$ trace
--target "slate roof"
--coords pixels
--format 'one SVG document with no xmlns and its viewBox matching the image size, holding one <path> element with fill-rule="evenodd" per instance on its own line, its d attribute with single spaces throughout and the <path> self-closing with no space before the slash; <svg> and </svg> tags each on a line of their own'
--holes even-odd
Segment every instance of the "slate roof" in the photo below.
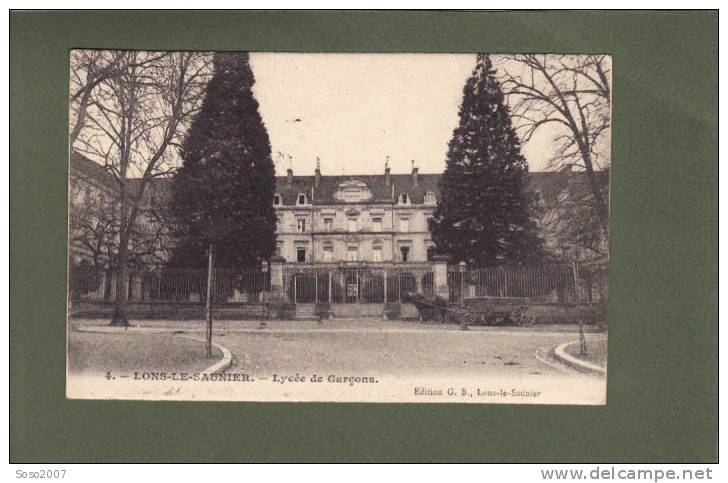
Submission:
<svg viewBox="0 0 728 483">
<path fill-rule="evenodd" d="M 583 196 L 588 196 L 591 190 L 585 171 L 577 171 L 561 170 L 563 171 L 533 172 L 529 172 L 529 181 L 527 187 L 527 191 L 533 193 L 538 193 L 541 198 L 548 204 L 556 202 L 559 195 L 568 189 L 570 193 L 570 199 L 577 199 Z M 596 172 L 597 178 L 602 186 L 608 186 L 609 182 L 609 169 Z"/>
<path fill-rule="evenodd" d="M 373 175 L 321 176 L 319 187 L 314 189 L 315 176 L 294 176 L 289 187 L 286 175 L 276 177 L 276 193 L 281 195 L 284 206 L 295 205 L 298 193 L 305 193 L 310 200 L 313 192 L 313 199 L 316 204 L 342 204 L 333 197 L 338 187 L 342 182 L 352 180 L 364 181 L 374 196 L 370 203 L 397 201 L 401 193 L 407 193 L 412 204 L 423 204 L 426 191 L 433 192 L 438 202 L 440 201 L 439 183 L 441 174 L 418 174 L 417 187 L 411 174 L 390 174 L 390 186 L 385 185 L 385 174 Z M 538 193 L 546 202 L 554 202 L 561 192 L 567 189 L 573 192 L 590 189 L 585 171 L 564 171 L 532 172 L 528 174 L 527 192 Z M 610 170 L 604 170 L 597 173 L 602 183 L 608 183 Z"/>
<path fill-rule="evenodd" d="M 113 188 L 115 184 L 115 177 L 99 163 L 92 161 L 75 151 L 71 153 L 70 162 L 70 170 L 75 174 L 103 184 L 111 188 Z"/>
<path fill-rule="evenodd" d="M 281 195 L 284 206 L 295 206 L 298 194 L 303 193 L 316 204 L 344 204 L 334 198 L 334 194 L 342 182 L 355 180 L 364 182 L 372 193 L 372 199 L 366 203 L 390 203 L 397 200 L 402 193 L 407 193 L 410 199 L 410 203 L 415 205 L 424 203 L 425 192 L 434 192 L 438 203 L 440 199 L 439 186 L 440 174 L 419 173 L 416 187 L 412 174 L 391 174 L 389 187 L 385 182 L 385 174 L 371 175 L 321 175 L 319 187 L 315 188 L 315 176 L 293 176 L 290 187 L 287 176 L 276 176 L 276 193 Z M 585 173 L 580 171 L 551 171 L 549 172 L 530 172 L 527 188 L 528 192 L 537 192 L 547 203 L 556 201 L 556 197 L 565 189 L 576 190 L 589 188 Z M 115 186 L 114 177 L 100 165 L 74 152 L 71 157 L 71 169 L 85 176 L 99 180 L 110 186 Z M 170 195 L 171 178 L 155 178 L 145 189 L 145 197 L 148 201 L 152 196 L 163 199 Z M 605 184 L 609 182 L 609 170 L 597 172 Z M 130 179 L 130 186 L 135 188 L 140 180 Z"/>
<path fill-rule="evenodd" d="M 80 176 L 94 183 L 103 185 L 110 190 L 118 190 L 119 186 L 113 174 L 107 170 L 100 164 L 85 157 L 77 152 L 72 152 L 70 160 L 70 169 L 73 174 Z M 147 184 L 144 194 L 143 199 L 145 203 L 149 203 L 153 197 L 163 200 L 169 195 L 171 178 L 158 178 Z M 139 178 L 128 178 L 127 183 L 128 189 L 134 192 L 138 189 L 141 179 Z"/>
<path fill-rule="evenodd" d="M 418 174 L 417 187 L 411 174 L 390 174 L 390 185 L 386 185 L 384 173 L 379 175 L 369 175 L 321 176 L 319 187 L 315 188 L 315 176 L 294 176 L 289 187 L 287 175 L 276 177 L 276 193 L 281 194 L 283 205 L 295 205 L 298 193 L 304 193 L 317 204 L 344 204 L 333 197 L 342 182 L 355 180 L 364 182 L 372 193 L 372 199 L 367 203 L 386 203 L 399 199 L 400 193 L 407 193 L 412 204 L 423 204 L 426 192 L 433 192 L 439 201 L 439 174 Z"/>
</svg>

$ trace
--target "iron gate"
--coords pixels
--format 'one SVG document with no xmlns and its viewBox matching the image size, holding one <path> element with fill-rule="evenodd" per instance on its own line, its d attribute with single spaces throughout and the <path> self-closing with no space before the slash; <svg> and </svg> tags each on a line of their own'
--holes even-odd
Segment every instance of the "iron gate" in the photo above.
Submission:
<svg viewBox="0 0 728 483">
<path fill-rule="evenodd" d="M 286 280 L 289 300 L 297 305 L 316 304 L 328 304 L 335 316 L 349 317 L 381 316 L 387 304 L 403 303 L 406 293 L 419 293 L 430 297 L 434 291 L 433 274 L 430 267 L 413 267 L 385 266 L 381 267 L 340 266 L 331 268 L 305 267 L 287 269 Z"/>
</svg>

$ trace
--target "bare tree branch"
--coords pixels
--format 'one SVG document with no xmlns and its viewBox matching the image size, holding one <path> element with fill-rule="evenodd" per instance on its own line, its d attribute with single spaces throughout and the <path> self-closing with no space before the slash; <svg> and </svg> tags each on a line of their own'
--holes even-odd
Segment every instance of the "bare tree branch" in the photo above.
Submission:
<svg viewBox="0 0 728 483">
<path fill-rule="evenodd" d="M 610 78 L 611 70 L 609 57 L 604 55 L 579 55 L 520 54 L 502 56 L 500 74 L 502 87 L 508 97 L 516 127 L 524 142 L 530 140 L 534 134 L 547 124 L 559 129 L 553 140 L 557 147 L 551 166 L 556 169 L 577 165 L 585 171 L 593 199 L 589 201 L 593 206 L 603 233 L 608 234 L 608 203 L 595 173 L 609 165 L 609 156 L 602 154 L 609 133 L 611 101 Z"/>
<path fill-rule="evenodd" d="M 112 234 L 89 229 L 80 223 L 78 229 L 93 239 L 82 243 L 87 247 L 103 247 L 117 272 L 117 315 L 122 312 L 125 321 L 125 282 L 128 265 L 155 258 L 161 247 L 160 219 L 148 209 L 149 200 L 145 193 L 150 179 L 172 173 L 176 156 L 173 147 L 179 144 L 192 117 L 200 107 L 206 83 L 211 72 L 211 56 L 205 53 L 191 52 L 144 52 L 74 51 L 78 58 L 72 65 L 72 78 L 84 83 L 71 94 L 71 102 L 76 104 L 76 116 L 71 139 L 72 146 L 106 168 L 116 182 L 113 208 L 106 207 L 107 214 L 94 214 L 96 219 L 113 218 L 95 226 L 111 228 Z"/>
</svg>

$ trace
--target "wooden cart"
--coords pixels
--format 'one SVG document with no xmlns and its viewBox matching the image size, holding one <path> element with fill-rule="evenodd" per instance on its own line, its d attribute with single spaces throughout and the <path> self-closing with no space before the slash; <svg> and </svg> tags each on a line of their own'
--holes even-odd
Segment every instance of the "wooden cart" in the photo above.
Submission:
<svg viewBox="0 0 728 483">
<path fill-rule="evenodd" d="M 489 325 L 496 326 L 501 325 L 505 326 L 510 325 L 525 327 L 532 325 L 536 322 L 536 317 L 528 304 L 528 300 L 523 298 L 509 297 L 482 297 L 475 299 L 471 298 L 466 300 L 465 304 L 459 303 L 450 303 L 440 298 L 428 298 L 419 294 L 408 294 L 407 301 L 413 304 L 418 310 L 422 319 L 432 319 L 431 313 L 438 314 L 443 324 L 449 321 L 457 323 L 462 327 L 466 327 L 470 325 Z"/>
<path fill-rule="evenodd" d="M 465 307 L 471 324 L 485 325 L 518 326 L 525 327 L 533 325 L 536 321 L 536 316 L 531 307 L 527 298 L 515 297 L 480 297 L 467 299 L 465 303 Z"/>
</svg>

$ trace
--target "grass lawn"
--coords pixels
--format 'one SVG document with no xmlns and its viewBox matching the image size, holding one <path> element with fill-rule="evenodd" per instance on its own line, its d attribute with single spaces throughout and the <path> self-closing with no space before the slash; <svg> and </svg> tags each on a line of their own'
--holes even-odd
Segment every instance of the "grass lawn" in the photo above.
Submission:
<svg viewBox="0 0 728 483">
<path fill-rule="evenodd" d="M 587 340 L 587 354 L 583 355 L 579 354 L 579 344 L 577 343 L 571 344 L 565 348 L 565 351 L 572 356 L 602 367 L 606 367 L 607 363 L 607 346 L 608 344 L 606 339 L 600 340 Z"/>
<path fill-rule="evenodd" d="M 204 342 L 174 336 L 136 333 L 105 334 L 70 331 L 68 343 L 68 372 L 78 373 L 83 372 L 105 372 L 109 371 L 120 372 L 148 371 L 197 372 L 204 370 L 222 357 L 221 351 L 213 346 L 213 359 L 206 359 Z"/>
</svg>

